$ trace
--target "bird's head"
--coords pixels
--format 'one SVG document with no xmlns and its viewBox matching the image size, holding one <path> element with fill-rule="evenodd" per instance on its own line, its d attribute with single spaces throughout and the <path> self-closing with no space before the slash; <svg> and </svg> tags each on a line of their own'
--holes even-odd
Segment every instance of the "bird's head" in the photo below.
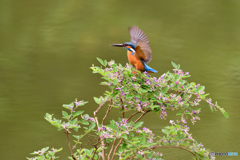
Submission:
<svg viewBox="0 0 240 160">
<path fill-rule="evenodd" d="M 126 42 L 122 44 L 111 44 L 111 46 L 122 47 L 123 47 L 128 50 L 134 53 L 135 53 L 135 51 L 136 45 L 130 42 Z"/>
</svg>

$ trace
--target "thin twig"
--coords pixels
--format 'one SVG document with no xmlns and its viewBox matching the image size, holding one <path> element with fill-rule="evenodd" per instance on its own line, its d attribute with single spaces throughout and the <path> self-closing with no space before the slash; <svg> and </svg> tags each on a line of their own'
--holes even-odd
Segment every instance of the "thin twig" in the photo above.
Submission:
<svg viewBox="0 0 240 160">
<path fill-rule="evenodd" d="M 79 149 L 79 159 L 81 159 L 81 154 L 82 144 Z"/>
<path fill-rule="evenodd" d="M 107 101 L 104 102 L 104 103 L 99 106 L 96 110 L 97 111 L 93 111 L 96 112 L 97 115 L 98 112 L 103 106 Z"/>
<path fill-rule="evenodd" d="M 106 101 L 98 107 L 94 112 L 94 115 L 95 121 L 97 125 L 99 132 L 100 130 L 100 129 L 98 120 L 97 115 L 98 112 L 103 106 L 107 101 Z M 102 159 L 105 160 L 106 155 L 105 154 L 105 150 L 104 146 L 105 148 L 104 139 L 103 137 L 100 137 L 101 141 L 102 151 Z"/>
<path fill-rule="evenodd" d="M 122 98 L 120 96 L 120 101 L 122 104 L 122 118 L 126 117 L 123 115 L 125 114 L 124 109 Z"/>
<path fill-rule="evenodd" d="M 139 111 L 137 112 L 136 112 L 129 116 L 130 117 L 126 120 L 129 121 L 130 119 L 131 118 L 135 115 L 142 112 Z"/>
<path fill-rule="evenodd" d="M 196 157 L 196 154 L 195 154 L 189 150 L 186 149 L 181 147 L 173 146 L 162 146 L 158 145 L 160 146 L 155 146 L 148 149 L 142 149 L 143 151 L 150 150 L 158 148 L 175 148 L 182 149 L 189 152 L 194 156 Z M 126 159 L 130 159 L 131 157 L 134 158 L 138 152 L 137 151 L 134 155 Z"/>
<path fill-rule="evenodd" d="M 111 149 L 108 155 L 108 160 L 110 160 L 111 154 L 115 145 L 117 138 L 118 137 L 116 137 L 113 142 L 112 145 Z"/>
<path fill-rule="evenodd" d="M 71 143 L 68 136 L 69 133 L 66 131 L 67 132 L 63 132 L 66 134 L 68 142 L 69 142 L 69 147 L 71 154 L 71 155 L 73 159 L 73 160 L 77 160 L 76 159 L 73 154 L 72 148 L 71 147 Z"/>
<path fill-rule="evenodd" d="M 114 150 L 111 160 L 113 160 L 115 156 L 117 148 L 118 148 L 121 143 L 123 139 L 124 138 L 121 138 Z"/>
<path fill-rule="evenodd" d="M 111 97 L 108 109 L 102 121 L 102 127 L 103 125 L 103 124 L 111 109 L 112 109 L 111 102 L 112 104 L 112 99 Z"/>
<path fill-rule="evenodd" d="M 136 119 L 134 123 L 136 123 L 147 113 L 151 111 L 152 110 L 147 110 L 140 116 L 139 117 L 137 120 Z"/>
<path fill-rule="evenodd" d="M 91 160 L 93 160 L 95 155 L 98 148 L 97 146 L 94 146 L 95 148 L 94 152 L 92 156 Z"/>
</svg>

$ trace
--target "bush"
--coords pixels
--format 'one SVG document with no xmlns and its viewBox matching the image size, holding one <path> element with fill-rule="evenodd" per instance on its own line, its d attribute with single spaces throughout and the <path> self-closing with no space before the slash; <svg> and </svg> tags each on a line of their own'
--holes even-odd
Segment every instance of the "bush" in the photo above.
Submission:
<svg viewBox="0 0 240 160">
<path fill-rule="evenodd" d="M 193 82 L 190 83 L 185 80 L 190 76 L 188 72 L 183 72 L 178 65 L 172 62 L 174 68 L 172 72 L 166 72 L 158 78 L 152 77 L 147 73 L 142 73 L 136 70 L 128 64 L 124 67 L 120 64 L 116 64 L 113 60 L 108 62 L 99 58 L 97 59 L 104 67 L 91 66 L 92 72 L 101 74 L 104 80 L 101 84 L 109 87 L 111 90 L 105 91 L 104 95 L 98 98 L 94 97 L 95 102 L 99 105 L 91 117 L 83 111 L 76 111 L 81 107 L 88 102 L 75 100 L 74 102 L 63 106 L 68 112 L 62 110 L 62 119 L 53 118 L 53 115 L 47 113 L 45 119 L 58 129 L 58 131 L 63 131 L 66 135 L 71 153 L 70 159 L 74 160 L 79 159 L 83 160 L 94 159 L 113 159 L 118 157 L 118 159 L 165 159 L 161 153 L 153 151 L 157 148 L 179 148 L 192 154 L 195 159 L 215 159 L 211 157 L 209 149 L 205 149 L 202 144 L 197 142 L 192 136 L 186 123 L 186 119 L 190 118 L 193 125 L 200 119 L 199 115 L 201 111 L 200 107 L 196 108 L 202 100 L 208 103 L 212 111 L 220 110 L 228 119 L 228 115 L 223 108 L 220 108 L 217 103 L 213 103 L 211 99 L 206 97 L 209 95 L 204 92 L 205 87 Z M 170 120 L 170 126 L 165 126 L 162 130 L 165 136 L 154 135 L 151 130 L 144 126 L 140 119 L 147 114 L 155 114 L 159 115 L 160 119 L 165 119 L 168 111 L 175 111 L 179 111 L 176 115 L 180 117 L 177 121 Z M 56 159 L 55 153 L 62 149 L 53 149 L 47 152 L 48 146 L 39 151 L 34 152 L 35 157 L 27 159 L 47 159 Z M 119 110 L 118 121 L 112 120 L 109 123 L 104 121 L 113 109 Z M 108 105 L 108 109 L 100 122 L 97 112 L 102 109 L 103 105 Z M 88 139 L 91 143 L 91 149 L 83 148 L 83 138 Z M 69 139 L 69 135 L 72 135 L 75 139 L 72 143 Z M 72 130 L 79 134 L 73 136 Z M 90 135 L 95 138 L 90 138 Z"/>
</svg>

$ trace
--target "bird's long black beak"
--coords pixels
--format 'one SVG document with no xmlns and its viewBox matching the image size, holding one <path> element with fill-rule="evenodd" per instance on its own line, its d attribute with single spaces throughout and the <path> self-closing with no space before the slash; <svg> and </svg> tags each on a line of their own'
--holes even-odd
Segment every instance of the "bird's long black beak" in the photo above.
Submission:
<svg viewBox="0 0 240 160">
<path fill-rule="evenodd" d="M 124 46 L 123 44 L 111 44 L 111 46 L 121 47 L 125 47 Z"/>
</svg>

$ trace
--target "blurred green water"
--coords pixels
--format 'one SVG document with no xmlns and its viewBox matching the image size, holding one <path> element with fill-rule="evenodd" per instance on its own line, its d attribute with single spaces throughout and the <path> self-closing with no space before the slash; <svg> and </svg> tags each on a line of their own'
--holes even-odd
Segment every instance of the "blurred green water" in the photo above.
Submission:
<svg viewBox="0 0 240 160">
<path fill-rule="evenodd" d="M 171 69 L 171 61 L 181 64 L 181 68 L 185 71 L 189 71 L 192 76 L 189 80 L 206 86 L 206 92 L 211 93 L 211 97 L 224 107 L 231 117 L 227 119 L 219 112 L 211 113 L 208 106 L 203 103 L 202 107 L 201 120 L 193 126 L 190 125 L 193 136 L 196 140 L 203 143 L 205 147 L 217 152 L 240 152 L 240 141 L 237 137 L 240 133 L 239 125 L 240 119 L 239 99 L 240 83 L 240 1 L 234 0 L 225 1 L 221 0 L 210 0 L 192 1 L 188 0 L 176 1 L 124 1 L 79 1 L 75 0 L 69 1 L 36 1 L 24 0 L 18 1 L 0 0 L 0 111 L 0 124 L 1 128 L 0 137 L 0 159 L 24 159 L 31 152 L 46 146 L 64 148 L 60 158 L 65 160 L 69 153 L 65 135 L 48 124 L 43 118 L 46 112 L 60 116 L 62 103 L 68 103 L 77 98 L 91 102 L 83 109 L 90 113 L 97 107 L 93 102 L 92 96 L 100 96 L 106 88 L 98 85 L 101 80 L 99 75 L 92 74 L 89 68 L 92 64 L 98 64 L 96 57 L 109 60 L 113 59 L 119 63 L 125 64 L 127 61 L 126 50 L 119 48 L 110 47 L 109 44 L 126 42 L 130 39 L 127 27 L 134 25 L 138 26 L 148 35 L 153 53 L 153 59 L 148 65 L 160 72 L 152 75 L 157 77 Z M 161 122 L 158 117 L 148 116 L 144 118 L 146 126 L 150 127 L 155 134 L 161 134 L 160 127 L 168 124 L 169 120 L 174 118 L 175 114 L 169 113 L 168 119 Z M 166 159 L 186 159 L 193 158 L 189 154 L 175 149 L 169 150 L 160 150 L 166 155 Z M 215 159 L 238 159 L 239 157 L 218 157 Z M 110 118 L 116 116 L 111 114 Z"/>
</svg>

